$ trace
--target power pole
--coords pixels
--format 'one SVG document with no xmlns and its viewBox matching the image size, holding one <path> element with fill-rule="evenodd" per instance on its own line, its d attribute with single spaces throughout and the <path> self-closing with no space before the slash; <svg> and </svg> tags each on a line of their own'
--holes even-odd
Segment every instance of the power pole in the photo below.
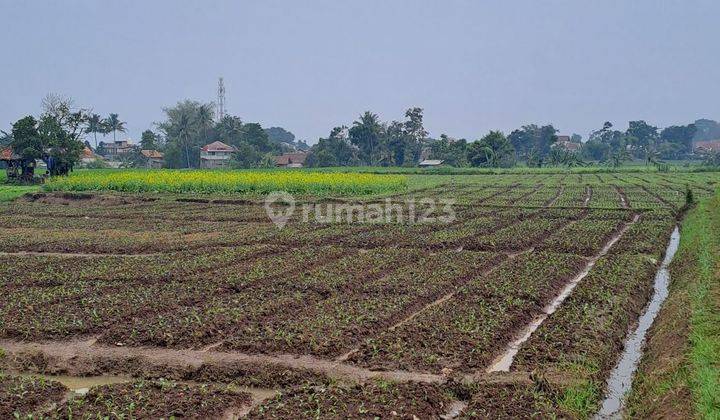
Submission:
<svg viewBox="0 0 720 420">
<path fill-rule="evenodd" d="M 218 121 L 222 120 L 225 114 L 225 89 L 223 79 L 223 77 L 220 77 L 218 82 L 217 97 L 217 111 Z"/>
</svg>

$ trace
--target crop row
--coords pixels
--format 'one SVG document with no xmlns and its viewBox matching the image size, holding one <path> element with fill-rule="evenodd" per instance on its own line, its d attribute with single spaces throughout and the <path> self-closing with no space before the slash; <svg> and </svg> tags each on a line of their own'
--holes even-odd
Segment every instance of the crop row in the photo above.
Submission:
<svg viewBox="0 0 720 420">
<path fill-rule="evenodd" d="M 244 407 L 249 407 L 253 397 L 248 393 L 230 386 L 199 384 L 182 384 L 164 380 L 153 381 L 137 380 L 132 382 L 94 387 L 85 395 L 72 397 L 47 413 L 52 418 L 119 418 L 222 418 L 233 412 L 238 412 Z"/>
<path fill-rule="evenodd" d="M 516 330 L 527 322 L 545 306 L 560 287 L 584 265 L 584 259 L 571 255 L 540 252 L 531 252 L 503 262 L 488 274 L 479 273 L 456 293 L 451 299 L 427 309 L 408 322 L 393 330 L 388 330 L 365 340 L 359 352 L 351 358 L 353 362 L 369 368 L 440 372 L 445 368 L 466 371 L 485 367 L 494 356 L 512 337 Z"/>
<path fill-rule="evenodd" d="M 569 225 L 553 234 L 536 248 L 558 252 L 569 253 L 586 256 L 591 256 L 599 252 L 610 237 L 620 229 L 623 225 L 623 220 L 581 220 L 580 222 Z"/>
<path fill-rule="evenodd" d="M 327 247 L 323 248 L 293 250 L 280 254 L 253 259 L 250 263 L 241 261 L 223 268 L 195 274 L 186 278 L 144 284 L 140 282 L 125 282 L 101 291 L 92 281 L 66 286 L 72 297 L 45 305 L 35 305 L 28 299 L 24 299 L 19 303 L 1 308 L 0 317 L 0 335 L 8 337 L 57 337 L 96 332 L 111 325 L 117 326 L 134 317 L 194 304 L 217 294 L 222 294 L 274 276 L 281 275 L 298 268 L 307 269 L 320 263 L 342 256 L 344 252 L 338 248 Z M 63 286 L 43 288 L 51 300 L 55 295 L 63 293 Z"/>
<path fill-rule="evenodd" d="M 145 283 L 176 280 L 203 271 L 208 271 L 261 255 L 283 252 L 283 247 L 268 245 L 251 245 L 245 246 L 203 249 L 202 252 L 189 251 L 128 257 L 124 256 L 101 256 L 90 258 L 79 256 L 27 255 L 12 255 L 0 256 L 0 278 L 7 291 L 17 287 L 48 287 L 68 285 L 80 282 L 109 283 L 138 282 Z"/>
<path fill-rule="evenodd" d="M 122 293 L 129 288 L 148 288 L 161 289 L 162 285 L 196 281 L 209 273 L 217 272 L 221 267 L 233 267 L 239 264 L 252 265 L 252 260 L 261 259 L 265 255 L 283 253 L 270 247 L 258 246 L 245 248 L 224 249 L 216 254 L 210 256 L 189 258 L 184 265 L 177 260 L 159 269 L 155 267 L 143 273 L 142 266 L 126 258 L 118 265 L 97 265 L 89 268 L 81 265 L 79 270 L 71 270 L 71 263 L 62 258 L 42 257 L 37 261 L 32 261 L 32 257 L 20 258 L 34 262 L 30 267 L 42 265 L 42 260 L 54 260 L 52 265 L 46 265 L 39 270 L 36 277 L 32 271 L 21 273 L 31 278 L 22 278 L 20 285 L 14 284 L 6 289 L 7 302 L 0 309 L 0 316 L 41 308 L 56 304 L 82 302 L 97 296 L 111 296 L 118 293 Z M 95 272 L 91 270 L 98 267 L 102 269 Z M 15 268 L 14 264 L 9 266 Z"/>
<path fill-rule="evenodd" d="M 356 346 L 359 341 L 378 330 L 387 328 L 445 294 L 461 286 L 476 274 L 499 260 L 497 255 L 473 252 L 444 251 L 424 258 L 414 258 L 403 261 L 406 265 L 384 275 L 376 275 L 372 270 L 366 271 L 362 277 L 343 275 L 334 279 L 319 279 L 314 275 L 301 277 L 292 283 L 292 289 L 286 293 L 302 294 L 300 310 L 273 315 L 243 329 L 226 342 L 223 348 L 256 353 L 261 352 L 281 352 L 304 353 L 327 356 L 336 356 Z M 398 261 L 389 265 L 398 267 Z M 314 292 L 306 295 L 308 289 Z"/>
<path fill-rule="evenodd" d="M 632 255 L 643 254 L 651 256 L 654 260 L 660 260 L 667 245 L 667 241 L 675 224 L 675 220 L 670 217 L 659 217 L 655 218 L 651 217 L 652 213 L 645 213 L 638 222 L 634 223 L 617 243 L 611 248 L 610 252 L 614 254 L 628 254 Z"/>
<path fill-rule="evenodd" d="M 122 325 L 118 325 L 106 331 L 101 340 L 110 343 L 118 341 L 131 344 L 149 344 L 176 347 L 200 346 L 222 340 L 249 326 L 263 326 L 268 317 L 293 316 L 306 306 L 335 292 L 333 287 L 325 284 L 353 283 L 364 279 L 382 275 L 420 258 L 418 253 L 404 250 L 386 250 L 378 249 L 367 253 L 352 254 L 320 264 L 321 259 L 317 258 L 315 263 L 304 261 L 302 265 L 282 257 L 276 264 L 267 264 L 245 274 L 218 273 L 227 278 L 223 289 L 212 295 L 207 295 L 191 304 L 174 306 L 163 310 L 146 311 L 144 316 L 137 316 Z M 316 284 L 310 287 L 305 277 L 317 278 Z M 320 254 L 329 255 L 328 250 L 316 250 Z M 280 263 L 284 270 L 274 269 Z"/>
<path fill-rule="evenodd" d="M 299 418 L 334 419 L 369 419 L 392 418 L 406 419 L 439 418 L 450 411 L 451 398 L 439 387 L 434 385 L 415 383 L 396 383 L 385 381 L 375 380 L 364 384 L 348 385 L 336 384 L 319 387 L 303 386 L 288 390 L 277 397 L 264 402 L 250 412 L 248 419 L 295 419 Z"/>
<path fill-rule="evenodd" d="M 58 383 L 42 379 L 38 379 L 8 375 L 0 373 L 0 418 L 9 419 L 32 418 L 33 415 L 40 414 L 41 410 L 54 402 L 58 402 L 62 399 L 66 392 L 65 387 Z"/>
<path fill-rule="evenodd" d="M 511 369 L 525 371 L 539 370 L 552 372 L 573 371 L 601 387 L 623 347 L 623 340 L 630 327 L 637 319 L 653 289 L 652 279 L 657 266 L 656 261 L 645 255 L 611 254 L 600 259 L 588 276 L 583 279 L 559 309 L 549 317 L 521 348 Z"/>
</svg>

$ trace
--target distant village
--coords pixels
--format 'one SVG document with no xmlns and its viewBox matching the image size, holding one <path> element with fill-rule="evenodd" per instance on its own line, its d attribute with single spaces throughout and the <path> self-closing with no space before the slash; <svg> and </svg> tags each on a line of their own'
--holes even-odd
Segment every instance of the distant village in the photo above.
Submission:
<svg viewBox="0 0 720 420">
<path fill-rule="evenodd" d="M 143 149 L 129 139 L 110 142 L 101 142 L 94 152 L 91 147 L 85 146 L 81 160 L 82 166 L 91 166 L 100 162 L 112 168 L 119 168 L 125 166 L 132 156 L 139 156 L 140 163 L 133 166 L 151 169 L 160 169 L 165 167 L 164 154 L 160 151 L 152 149 Z M 199 167 L 203 169 L 220 169 L 232 167 L 233 154 L 237 152 L 237 148 L 219 141 L 215 141 L 201 147 Z M 274 156 L 275 166 L 282 168 L 303 168 L 308 153 L 304 151 L 295 151 Z M 136 163 L 138 158 L 134 157 Z"/>
</svg>

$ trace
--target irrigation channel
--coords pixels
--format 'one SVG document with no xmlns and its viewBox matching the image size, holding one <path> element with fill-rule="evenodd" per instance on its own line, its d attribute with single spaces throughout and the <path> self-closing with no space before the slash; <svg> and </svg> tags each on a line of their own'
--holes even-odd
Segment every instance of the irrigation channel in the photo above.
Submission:
<svg viewBox="0 0 720 420">
<path fill-rule="evenodd" d="M 677 226 L 672 234 L 663 262 L 655 277 L 654 286 L 654 293 L 652 299 L 639 319 L 638 326 L 627 338 L 622 356 L 609 377 L 607 384 L 607 394 L 600 410 L 594 418 L 598 419 L 621 419 L 625 401 L 624 397 L 631 388 L 633 378 L 642 354 L 646 335 L 669 292 L 670 273 L 668 268 L 678 248 L 680 240 L 680 233 Z"/>
</svg>

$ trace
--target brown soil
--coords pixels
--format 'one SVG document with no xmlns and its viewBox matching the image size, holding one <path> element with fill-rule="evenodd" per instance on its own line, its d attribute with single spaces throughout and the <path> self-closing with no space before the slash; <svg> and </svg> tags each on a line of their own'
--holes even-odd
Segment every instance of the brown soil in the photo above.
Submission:
<svg viewBox="0 0 720 420">
<path fill-rule="evenodd" d="M 309 418 L 345 419 L 370 418 L 368 419 L 385 418 L 414 419 L 421 418 L 437 418 L 447 412 L 452 402 L 440 387 L 426 384 L 414 383 L 395 384 L 381 381 L 372 381 L 366 384 L 359 384 L 350 386 L 300 387 L 285 392 L 279 396 L 260 405 L 249 414 L 250 419 L 271 418 L 286 419 Z"/>
<path fill-rule="evenodd" d="M 54 402 L 60 402 L 67 392 L 66 388 L 58 382 L 48 381 L 41 381 L 25 377 L 7 376 L 0 373 L 0 418 L 5 419 L 12 419 L 17 414 L 21 419 L 34 413 L 42 412 L 45 408 Z"/>
<path fill-rule="evenodd" d="M 260 372 L 262 367 L 273 366 L 277 368 L 275 373 L 293 371 L 294 380 L 305 376 L 316 379 L 325 377 L 343 381 L 360 382 L 375 378 L 380 378 L 397 381 L 413 381 L 431 383 L 443 383 L 446 378 L 440 375 L 399 371 L 378 372 L 311 356 L 300 356 L 287 354 L 273 355 L 253 355 L 234 352 L 224 352 L 193 350 L 177 350 L 161 348 L 107 346 L 98 344 L 93 340 L 54 341 L 43 343 L 34 343 L 0 340 L 0 348 L 4 349 L 7 355 L 0 364 L 6 368 L 19 371 L 30 371 L 48 374 L 63 374 L 77 376 L 85 376 L 109 373 L 148 377 L 181 377 L 185 379 L 196 379 L 218 377 L 232 369 L 254 373 Z M 276 385 L 269 383 L 278 380 L 272 379 L 262 383 L 249 381 L 246 385 L 265 386 Z"/>
<path fill-rule="evenodd" d="M 58 193 L 47 193 L 39 192 L 24 195 L 23 199 L 27 201 L 47 204 L 62 205 L 95 205 L 99 204 L 106 205 L 123 205 L 152 202 L 158 199 L 149 197 L 134 197 L 118 195 L 104 195 L 85 193 L 74 193 L 70 192 Z"/>
<path fill-rule="evenodd" d="M 515 384 L 502 386 L 494 384 L 479 386 L 460 418 L 482 418 L 505 419 L 532 418 L 547 418 L 568 417 L 568 414 L 557 408 L 553 402 L 554 397 L 552 389 L 545 389 L 540 384 L 524 385 Z"/>
<path fill-rule="evenodd" d="M 620 198 L 621 206 L 624 208 L 630 208 L 630 203 L 624 191 L 624 189 L 618 186 L 614 185 L 613 187 L 615 188 Z"/>
<path fill-rule="evenodd" d="M 220 418 L 229 410 L 237 410 L 244 406 L 249 406 L 253 397 L 248 393 L 216 385 L 196 385 L 182 384 L 166 381 L 137 381 L 132 383 L 108 385 L 91 388 L 86 395 L 73 397 L 49 413 L 51 417 L 66 418 L 93 418 L 97 417 L 136 418 Z"/>
</svg>

